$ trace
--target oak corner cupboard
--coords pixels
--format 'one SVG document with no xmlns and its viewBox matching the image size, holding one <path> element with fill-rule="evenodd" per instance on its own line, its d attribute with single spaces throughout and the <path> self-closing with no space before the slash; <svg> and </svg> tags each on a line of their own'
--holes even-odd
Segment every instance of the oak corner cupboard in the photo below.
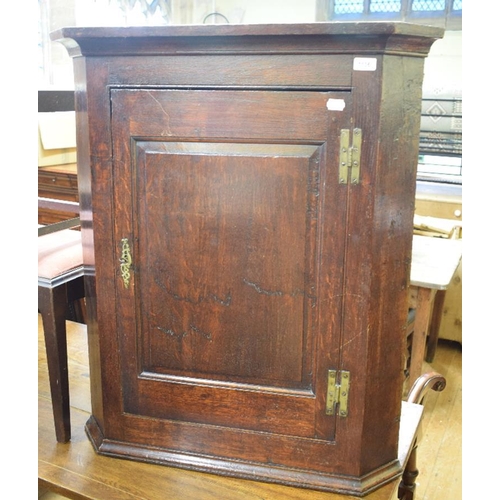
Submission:
<svg viewBox="0 0 500 500">
<path fill-rule="evenodd" d="M 92 410 L 86 429 L 97 453 L 239 477 L 362 496 L 402 473 L 397 454 L 403 378 L 403 333 L 406 320 L 424 58 L 435 39 L 442 37 L 442 29 L 401 23 L 322 23 L 314 24 L 185 26 L 106 28 L 65 28 L 51 35 L 63 43 L 74 58 L 79 190 L 89 315 L 88 323 Z"/>
</svg>

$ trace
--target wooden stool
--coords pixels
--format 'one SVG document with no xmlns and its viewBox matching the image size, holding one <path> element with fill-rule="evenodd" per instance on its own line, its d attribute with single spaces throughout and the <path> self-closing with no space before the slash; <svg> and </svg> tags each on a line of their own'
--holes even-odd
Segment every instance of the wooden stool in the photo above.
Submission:
<svg viewBox="0 0 500 500">
<path fill-rule="evenodd" d="M 79 231 L 66 229 L 38 237 L 38 309 L 42 317 L 45 341 L 55 427 L 57 441 L 62 443 L 70 440 L 71 433 L 70 420 L 68 368 L 66 333 L 66 315 L 69 305 L 75 301 L 84 298 L 83 265 L 81 235 Z"/>
</svg>

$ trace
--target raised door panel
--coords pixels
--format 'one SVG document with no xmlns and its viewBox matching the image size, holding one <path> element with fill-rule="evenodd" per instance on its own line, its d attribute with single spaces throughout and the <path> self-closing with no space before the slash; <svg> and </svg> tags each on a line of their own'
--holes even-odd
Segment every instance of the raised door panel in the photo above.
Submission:
<svg viewBox="0 0 500 500">
<path fill-rule="evenodd" d="M 115 226 L 114 242 L 119 257 L 130 248 L 130 275 L 117 273 L 116 288 L 123 418 L 147 417 L 171 430 L 176 423 L 199 424 L 204 441 L 213 429 L 227 429 L 234 440 L 234 432 L 253 432 L 262 445 L 271 434 L 279 438 L 305 438 L 335 442 L 335 417 L 325 415 L 327 369 L 338 367 L 341 324 L 346 193 L 338 181 L 338 148 L 329 138 L 337 138 L 347 113 L 329 111 L 331 100 L 349 105 L 349 93 L 307 92 L 141 90 L 112 89 L 112 125 L 114 154 Z M 157 443 L 174 448 L 181 446 L 171 431 Z M 241 458 L 249 451 L 227 452 L 233 458 Z M 219 444 L 215 438 L 210 448 L 217 454 Z M 191 452 L 201 451 L 194 443 Z"/>
<path fill-rule="evenodd" d="M 140 356 L 137 360 L 140 376 L 126 396 L 126 410 L 166 418 L 179 418 L 263 430 L 280 430 L 284 414 L 296 433 L 296 422 L 288 419 L 298 411 L 314 415 L 311 348 L 317 278 L 313 263 L 318 230 L 313 220 L 317 215 L 317 168 L 322 147 L 305 145 L 170 143 L 159 142 L 136 145 L 137 162 L 142 173 L 138 181 L 136 234 L 140 242 L 135 260 L 139 272 L 134 289 L 140 293 Z M 163 396 L 153 401 L 147 396 L 156 384 Z M 186 385 L 197 387 L 189 400 L 185 398 Z M 314 427 L 310 423 L 300 434 L 314 435 Z M 278 407 L 273 404 L 278 393 L 286 395 Z M 200 414 L 200 400 L 209 412 Z M 242 413 L 236 408 L 248 408 Z"/>
</svg>

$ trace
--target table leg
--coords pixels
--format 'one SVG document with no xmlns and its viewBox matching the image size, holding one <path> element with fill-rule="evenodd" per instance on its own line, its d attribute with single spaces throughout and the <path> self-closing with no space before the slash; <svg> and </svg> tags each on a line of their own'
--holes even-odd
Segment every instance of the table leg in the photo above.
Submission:
<svg viewBox="0 0 500 500">
<path fill-rule="evenodd" d="M 54 287 L 48 287 L 38 286 L 38 308 L 42 317 L 48 369 L 56 438 L 59 443 L 67 443 L 71 437 L 68 368 L 65 312 L 67 303 L 67 291 L 66 284 Z"/>
<path fill-rule="evenodd" d="M 445 298 L 446 290 L 438 290 L 435 295 L 433 308 L 432 313 L 432 317 L 429 328 L 429 336 L 426 355 L 425 360 L 428 362 L 432 362 L 434 358 L 437 347 L 439 333 Z"/>
<path fill-rule="evenodd" d="M 418 286 L 417 299 L 417 303 L 414 329 L 411 347 L 411 355 L 409 381 L 408 387 L 411 388 L 413 384 L 421 374 L 425 352 L 427 335 L 435 292 L 435 290 Z"/>
</svg>

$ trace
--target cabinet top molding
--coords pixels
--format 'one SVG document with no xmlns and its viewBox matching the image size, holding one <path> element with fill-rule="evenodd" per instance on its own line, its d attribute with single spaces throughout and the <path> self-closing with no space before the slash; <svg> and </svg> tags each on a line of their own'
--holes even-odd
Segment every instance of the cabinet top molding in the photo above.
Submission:
<svg viewBox="0 0 500 500">
<path fill-rule="evenodd" d="M 434 41 L 444 36 L 444 28 L 401 22 L 319 22 L 300 24 L 267 24 L 181 25 L 113 27 L 65 27 L 51 33 L 51 40 L 61 42 L 67 49 L 71 56 L 85 56 L 143 54 L 170 54 L 219 52 L 235 52 L 267 53 L 272 52 L 315 53 L 326 52 L 335 53 L 344 52 L 389 53 L 410 54 L 425 57 Z"/>
</svg>

